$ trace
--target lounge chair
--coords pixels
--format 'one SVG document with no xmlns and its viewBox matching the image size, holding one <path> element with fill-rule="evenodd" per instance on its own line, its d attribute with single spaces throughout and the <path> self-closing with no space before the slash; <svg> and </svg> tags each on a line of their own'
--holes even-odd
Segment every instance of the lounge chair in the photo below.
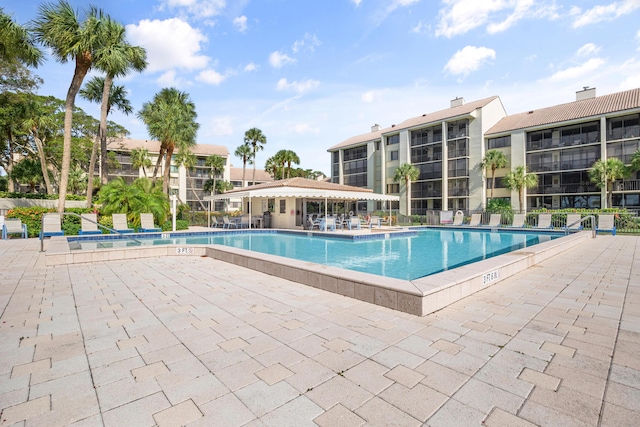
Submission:
<svg viewBox="0 0 640 427">
<path fill-rule="evenodd" d="M 11 235 L 20 235 L 23 239 L 28 237 L 27 229 L 27 225 L 22 223 L 20 219 L 6 219 L 2 227 L 2 239 L 7 239 Z"/>
<path fill-rule="evenodd" d="M 60 236 L 64 236 L 64 233 L 61 228 L 61 218 L 59 214 L 53 213 L 47 213 L 49 214 L 44 214 L 42 222 L 42 229 L 39 234 L 39 238 L 42 240 L 46 237 Z"/>
<path fill-rule="evenodd" d="M 580 223 L 581 218 L 581 214 L 568 214 L 567 217 L 566 221 L 565 230 L 573 231 L 578 230 L 582 230 L 583 226 L 581 222 Z"/>
<path fill-rule="evenodd" d="M 488 226 L 491 227 L 500 227 L 501 223 L 501 214 L 491 214 L 490 219 Z"/>
<path fill-rule="evenodd" d="M 525 225 L 526 214 L 514 214 L 514 217 L 512 223 L 509 227 L 514 228 L 523 228 Z"/>
<path fill-rule="evenodd" d="M 375 226 L 375 227 L 380 228 L 381 226 L 381 220 L 379 216 L 371 216 L 370 218 L 369 227 L 372 228 Z"/>
<path fill-rule="evenodd" d="M 156 226 L 154 222 L 153 214 L 149 213 L 141 213 L 140 216 L 141 225 L 139 229 L 140 232 L 160 232 L 163 230 Z"/>
<path fill-rule="evenodd" d="M 598 217 L 598 224 L 595 232 L 605 231 L 603 232 L 610 232 L 614 237 L 616 234 L 615 219 L 614 215 L 604 214 L 600 214 Z"/>
<path fill-rule="evenodd" d="M 223 229 L 230 229 L 231 227 L 236 228 L 237 228 L 237 223 L 234 221 L 230 221 L 228 216 L 224 216 L 223 219 Z"/>
<path fill-rule="evenodd" d="M 135 229 L 129 227 L 127 222 L 127 218 L 126 214 L 120 213 L 112 214 L 113 229 L 119 233 L 133 233 Z"/>
<path fill-rule="evenodd" d="M 250 223 L 250 219 L 249 215 L 242 215 L 240 218 L 240 224 L 239 222 L 240 228 L 249 228 Z"/>
<path fill-rule="evenodd" d="M 459 226 L 463 225 L 464 217 L 464 213 L 461 211 L 457 211 L 454 216 L 454 219 L 452 225 L 455 226 Z"/>
<path fill-rule="evenodd" d="M 211 218 L 211 224 L 210 222 L 211 228 L 218 228 L 216 227 L 221 226 L 221 223 L 218 222 L 217 217 L 213 216 Z"/>
<path fill-rule="evenodd" d="M 348 226 L 349 230 L 351 230 L 355 229 L 359 230 L 361 229 L 361 225 L 360 218 L 358 217 L 350 217 L 348 221 Z"/>
<path fill-rule="evenodd" d="M 97 215 L 94 213 L 86 213 L 81 215 L 81 228 L 78 233 L 80 235 L 87 235 L 102 234 L 102 231 L 98 229 L 97 222 Z"/>
<path fill-rule="evenodd" d="M 336 229 L 336 219 L 334 218 L 326 218 L 321 221 L 319 230 L 324 231 L 335 231 Z"/>
<path fill-rule="evenodd" d="M 468 226 L 476 227 L 480 225 L 481 223 L 481 214 L 472 214 L 471 218 L 469 222 Z"/>
<path fill-rule="evenodd" d="M 552 221 L 552 215 L 550 214 L 539 214 L 538 219 L 538 223 L 536 227 L 534 228 L 541 229 L 547 229 L 552 228 L 551 219 Z"/>
</svg>

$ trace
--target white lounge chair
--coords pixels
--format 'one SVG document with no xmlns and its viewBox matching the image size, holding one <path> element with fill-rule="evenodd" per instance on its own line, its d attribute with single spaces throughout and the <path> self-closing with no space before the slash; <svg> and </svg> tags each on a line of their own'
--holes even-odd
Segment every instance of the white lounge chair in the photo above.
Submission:
<svg viewBox="0 0 640 427">
<path fill-rule="evenodd" d="M 113 229 L 119 233 L 133 233 L 135 229 L 129 227 L 127 222 L 127 218 L 126 214 L 122 213 L 112 213 L 112 219 Z"/>
<path fill-rule="evenodd" d="M 354 229 L 360 230 L 361 229 L 361 225 L 360 218 L 358 217 L 351 217 L 350 219 L 349 217 L 348 226 L 349 230 L 353 230 Z"/>
<path fill-rule="evenodd" d="M 2 228 L 2 239 L 8 239 L 10 235 L 19 235 L 23 238 L 28 238 L 27 228 L 27 224 L 22 224 L 21 219 L 5 219 Z"/>
<path fill-rule="evenodd" d="M 468 225 L 469 226 L 477 227 L 478 226 L 481 224 L 481 214 L 472 214 L 470 221 Z"/>
<path fill-rule="evenodd" d="M 551 223 L 552 219 L 552 215 L 550 214 L 539 214 L 538 219 L 538 223 L 536 227 L 534 228 L 541 229 L 547 229 L 552 228 L 552 224 Z"/>
<path fill-rule="evenodd" d="M 523 228 L 525 225 L 526 214 L 514 214 L 514 217 L 512 223 L 509 227 L 514 228 Z"/>
<path fill-rule="evenodd" d="M 501 224 L 501 214 L 491 214 L 490 219 L 488 226 L 491 227 L 499 227 Z"/>
<path fill-rule="evenodd" d="M 336 219 L 334 218 L 328 217 L 330 218 L 325 218 L 321 221 L 319 229 L 322 231 L 335 231 L 336 229 Z"/>
<path fill-rule="evenodd" d="M 461 211 L 457 211 L 454 216 L 454 219 L 452 225 L 456 226 L 460 226 L 463 225 L 464 217 L 464 213 Z"/>
<path fill-rule="evenodd" d="M 581 222 L 580 223 L 581 218 L 581 214 L 567 214 L 566 224 L 564 228 L 567 230 L 572 230 L 570 231 L 578 230 L 582 230 L 583 226 Z"/>
<path fill-rule="evenodd" d="M 230 229 L 231 227 L 236 228 L 237 228 L 237 224 L 235 221 L 231 221 L 228 216 L 224 216 L 223 219 L 223 229 Z"/>
<path fill-rule="evenodd" d="M 372 228 L 375 226 L 375 227 L 380 228 L 381 226 L 381 220 L 379 216 L 371 216 L 370 218 L 369 227 Z"/>
<path fill-rule="evenodd" d="M 42 222 L 42 229 L 39 234 L 39 238 L 42 240 L 46 237 L 61 236 L 65 235 L 61 228 L 61 218 L 59 214 L 55 213 L 48 213 L 44 214 Z"/>
<path fill-rule="evenodd" d="M 94 213 L 86 213 L 81 215 L 81 228 L 78 233 L 80 235 L 87 235 L 102 234 L 97 225 L 97 215 Z"/>
<path fill-rule="evenodd" d="M 239 222 L 240 228 L 249 228 L 250 220 L 250 219 L 249 215 L 242 215 L 240 218 L 240 224 Z"/>
<path fill-rule="evenodd" d="M 159 232 L 163 230 L 156 226 L 154 222 L 153 214 L 149 213 L 141 213 L 140 216 L 141 225 L 139 231 L 142 232 Z"/>
<path fill-rule="evenodd" d="M 603 232 L 610 232 L 614 237 L 616 234 L 615 219 L 614 215 L 604 214 L 600 214 L 598 217 L 598 224 L 595 232 L 605 231 Z"/>
</svg>

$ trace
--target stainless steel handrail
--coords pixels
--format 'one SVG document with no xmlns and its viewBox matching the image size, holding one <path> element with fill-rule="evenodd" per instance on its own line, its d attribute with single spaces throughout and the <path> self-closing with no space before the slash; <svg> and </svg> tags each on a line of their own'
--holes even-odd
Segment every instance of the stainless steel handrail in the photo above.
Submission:
<svg viewBox="0 0 640 427">
<path fill-rule="evenodd" d="M 571 224 L 567 224 L 565 230 L 565 235 L 568 235 L 570 228 L 578 224 L 583 223 L 586 219 L 591 219 L 591 224 L 592 238 L 595 238 L 597 235 L 595 224 L 595 216 L 593 215 L 589 215 L 584 217 L 579 220 L 574 222 Z"/>
</svg>

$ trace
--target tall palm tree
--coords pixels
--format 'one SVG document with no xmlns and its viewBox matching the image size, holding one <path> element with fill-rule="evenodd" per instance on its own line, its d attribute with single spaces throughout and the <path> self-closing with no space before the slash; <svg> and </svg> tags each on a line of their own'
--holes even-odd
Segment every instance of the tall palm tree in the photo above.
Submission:
<svg viewBox="0 0 640 427">
<path fill-rule="evenodd" d="M 624 163 L 617 158 L 609 158 L 605 160 L 600 159 L 595 162 L 589 172 L 590 180 L 600 189 L 605 188 L 606 196 L 606 204 L 605 208 L 612 207 L 612 202 L 613 182 L 628 175 L 628 171 Z"/>
<path fill-rule="evenodd" d="M 245 145 L 250 146 L 252 149 L 253 168 L 253 173 L 252 182 L 255 186 L 256 162 L 256 151 L 264 149 L 264 145 L 267 143 L 267 139 L 260 129 L 254 127 L 250 129 L 245 132 L 244 141 Z"/>
<path fill-rule="evenodd" d="M 394 178 L 394 182 L 404 182 L 405 186 L 407 206 L 406 207 L 406 215 L 411 217 L 411 210 L 410 206 L 411 198 L 411 182 L 417 180 L 420 174 L 419 170 L 414 166 L 408 163 L 405 163 L 396 168 Z"/>
<path fill-rule="evenodd" d="M 265 163 L 265 171 L 271 175 L 274 180 L 278 180 L 278 172 L 279 168 L 281 165 L 278 161 L 276 157 L 276 155 L 273 156 L 268 158 Z"/>
<path fill-rule="evenodd" d="M 633 154 L 631 161 L 630 170 L 633 171 L 640 171 L 640 149 L 637 149 Z"/>
<path fill-rule="evenodd" d="M 5 14 L 0 6 L 0 59 L 4 62 L 19 62 L 29 66 L 36 67 L 42 63 L 42 53 L 35 45 L 33 38 L 27 29 L 13 21 L 9 15 Z"/>
<path fill-rule="evenodd" d="M 127 213 L 129 222 L 135 224 L 139 224 L 139 213 L 144 212 L 149 212 L 153 213 L 156 220 L 160 224 L 164 223 L 168 215 L 170 208 L 168 196 L 163 192 L 161 186 L 153 184 L 151 180 L 146 178 L 141 178 L 137 179 L 130 185 L 126 183 L 122 177 L 117 177 L 109 182 L 108 184 L 101 187 L 98 197 L 102 206 L 101 211 L 103 214 L 122 213 Z"/>
<path fill-rule="evenodd" d="M 538 176 L 534 174 L 528 173 L 525 166 L 517 166 L 514 170 L 510 171 L 503 179 L 506 187 L 510 190 L 517 190 L 519 195 L 519 210 L 522 214 L 524 205 L 523 202 L 524 190 L 530 188 L 536 187 L 538 184 Z"/>
<path fill-rule="evenodd" d="M 225 166 L 226 160 L 222 157 L 214 154 L 209 156 L 205 160 L 205 165 L 210 167 L 211 174 L 213 181 L 211 192 L 213 196 L 216 185 L 217 176 L 224 173 Z"/>
<path fill-rule="evenodd" d="M 195 122 L 197 115 L 194 104 L 187 93 L 181 92 L 174 88 L 165 88 L 156 94 L 151 102 L 144 103 L 138 116 L 146 125 L 150 136 L 160 141 L 160 150 L 153 174 L 154 182 L 163 157 L 165 161 L 165 167 L 163 177 L 163 191 L 168 195 L 171 159 L 175 148 L 183 145 L 187 148 L 195 147 L 195 139 L 199 124 Z"/>
<path fill-rule="evenodd" d="M 101 183 L 106 184 L 107 170 L 106 128 L 105 124 L 105 132 L 102 132 L 102 116 L 101 121 L 98 127 L 98 131 L 92 149 L 88 174 L 87 199 L 87 207 L 91 207 L 92 202 L 93 184 L 93 176 L 97 154 L 98 143 L 101 143 Z M 112 107 L 115 107 L 126 115 L 134 112 L 130 102 L 126 97 L 127 92 L 123 85 L 111 85 L 108 96 L 105 120 L 106 124 L 106 117 L 110 112 Z M 79 92 L 81 97 L 91 102 L 102 102 L 106 83 L 104 78 L 96 76 L 89 80 L 84 87 Z M 102 147 L 102 138 L 104 135 L 104 147 Z"/>
<path fill-rule="evenodd" d="M 493 199 L 494 195 L 495 181 L 495 173 L 496 169 L 507 167 L 506 166 L 508 162 L 506 155 L 501 151 L 495 149 L 491 149 L 486 152 L 485 156 L 482 160 L 481 164 L 483 169 L 487 170 L 491 170 L 491 186 L 490 199 Z"/>
<path fill-rule="evenodd" d="M 103 16 L 102 12 L 94 7 L 90 7 L 85 14 L 85 19 L 81 20 L 70 4 L 64 0 L 60 0 L 58 4 L 51 4 L 45 3 L 40 5 L 37 16 L 32 25 L 32 29 L 37 41 L 51 49 L 52 54 L 57 61 L 65 63 L 71 60 L 75 61 L 74 73 L 65 100 L 65 110 L 63 144 L 63 151 L 59 189 L 58 212 L 62 213 L 64 210 L 70 169 L 72 118 L 75 99 L 84 78 L 92 65 L 93 56 L 98 46 L 102 43 L 100 25 Z"/>
<path fill-rule="evenodd" d="M 102 43 L 95 52 L 94 64 L 96 69 L 105 72 L 102 88 L 100 125 L 101 167 L 101 182 L 106 185 L 108 172 L 107 159 L 107 119 L 113 99 L 111 88 L 114 78 L 126 76 L 132 70 L 140 72 L 147 67 L 145 48 L 130 45 L 126 40 L 125 27 L 106 16 L 101 27 L 102 35 Z"/>
<path fill-rule="evenodd" d="M 152 166 L 152 164 L 149 153 L 148 149 L 144 148 L 138 148 L 131 150 L 131 156 L 132 166 L 134 169 L 138 169 L 142 168 L 145 178 L 148 178 L 147 174 L 146 169 Z"/>
<path fill-rule="evenodd" d="M 245 173 L 247 164 L 253 164 L 252 153 L 251 147 L 244 144 L 237 147 L 234 153 L 234 155 L 242 160 L 243 164 L 242 187 L 246 186 L 245 185 Z"/>
<path fill-rule="evenodd" d="M 291 165 L 292 163 L 298 165 L 300 164 L 300 159 L 296 153 L 294 151 L 290 150 L 284 150 L 284 159 L 287 166 L 287 178 L 290 178 L 291 174 Z"/>
<path fill-rule="evenodd" d="M 277 166 L 276 171 L 280 170 L 279 173 L 276 173 L 277 177 L 276 179 L 285 179 L 285 166 L 287 162 L 287 158 L 286 151 L 288 150 L 280 150 L 272 157 L 273 161 Z"/>
</svg>

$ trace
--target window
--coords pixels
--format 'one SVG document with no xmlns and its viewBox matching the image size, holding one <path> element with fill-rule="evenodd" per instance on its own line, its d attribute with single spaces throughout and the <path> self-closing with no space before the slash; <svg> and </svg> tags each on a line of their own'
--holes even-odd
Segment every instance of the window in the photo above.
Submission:
<svg viewBox="0 0 640 427">
<path fill-rule="evenodd" d="M 386 145 L 391 145 L 400 143 L 399 142 L 399 134 L 397 134 L 387 137 L 386 138 Z"/>
<path fill-rule="evenodd" d="M 448 135 L 447 133 L 448 140 L 465 137 L 468 136 L 467 127 L 468 129 L 468 119 L 463 119 L 465 120 L 461 120 L 448 123 Z"/>
<path fill-rule="evenodd" d="M 332 153 L 332 163 L 339 163 L 339 153 L 340 152 L 336 151 Z"/>
<path fill-rule="evenodd" d="M 640 115 L 637 114 L 627 116 L 614 118 L 607 120 L 607 140 L 613 140 L 640 137 Z"/>
<path fill-rule="evenodd" d="M 387 184 L 387 188 L 386 193 L 389 194 L 396 194 L 400 192 L 400 184 L 398 183 L 394 184 Z"/>
<path fill-rule="evenodd" d="M 428 144 L 442 141 L 442 128 L 439 124 L 438 126 L 436 126 L 411 132 L 411 146 L 415 146 Z"/>
<path fill-rule="evenodd" d="M 380 151 L 381 143 L 380 141 L 375 141 L 375 151 Z"/>
<path fill-rule="evenodd" d="M 511 145 L 511 135 L 506 135 L 508 136 L 504 136 L 496 138 L 492 138 L 488 139 L 487 144 L 487 149 L 493 149 L 497 148 L 510 147 Z"/>
<path fill-rule="evenodd" d="M 399 156 L 399 152 L 396 150 L 390 152 L 390 159 L 391 161 L 398 160 Z"/>
<path fill-rule="evenodd" d="M 279 204 L 280 202 L 280 214 L 285 214 L 286 212 L 286 199 L 280 199 Z"/>
<path fill-rule="evenodd" d="M 271 198 L 273 199 L 268 199 L 268 209 L 266 209 L 270 212 L 275 212 L 275 199 Z"/>
</svg>

